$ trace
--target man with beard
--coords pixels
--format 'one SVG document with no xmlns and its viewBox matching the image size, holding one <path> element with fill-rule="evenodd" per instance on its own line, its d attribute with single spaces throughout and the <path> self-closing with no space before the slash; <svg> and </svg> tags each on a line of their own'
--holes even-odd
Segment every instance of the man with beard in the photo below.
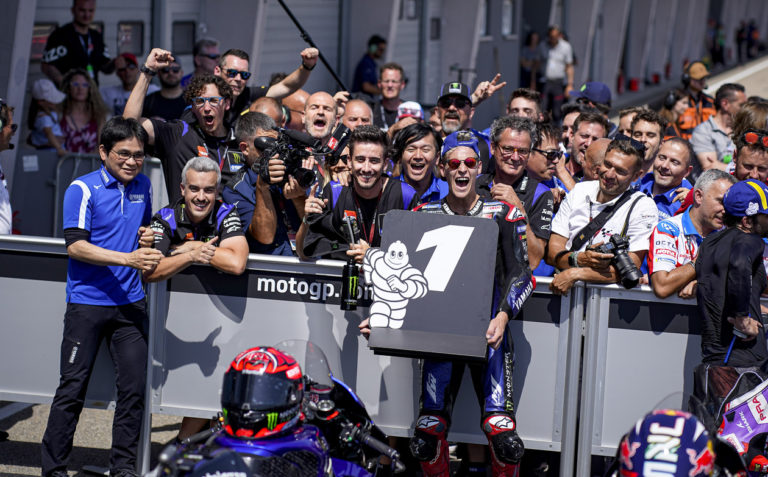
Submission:
<svg viewBox="0 0 768 477">
<path fill-rule="evenodd" d="M 406 183 L 390 178 L 383 172 L 388 148 L 387 135 L 374 125 L 359 126 L 352 132 L 349 142 L 349 159 L 351 168 L 352 186 L 346 186 L 336 183 L 330 183 L 323 188 L 322 197 L 314 197 L 318 186 L 314 186 L 305 203 L 305 222 L 310 230 L 302 244 L 297 243 L 297 249 L 303 249 L 304 255 L 318 257 L 333 254 L 332 258 L 346 259 L 349 255 L 361 263 L 365 252 L 371 246 L 379 246 L 381 242 L 382 215 L 393 209 L 410 210 L 418 204 L 418 197 L 414 189 Z M 351 243 L 343 225 L 344 217 L 354 218 L 360 237 L 357 243 Z"/>
<path fill-rule="evenodd" d="M 153 119 L 161 119 L 167 121 L 171 121 L 180 118 L 183 112 L 186 107 L 186 103 L 183 96 L 184 90 L 180 85 L 183 72 L 181 66 L 177 61 L 173 61 L 167 66 L 163 67 L 158 70 L 158 76 L 161 86 L 160 90 L 150 94 L 145 98 L 143 108 L 143 114 L 147 117 Z"/>
<path fill-rule="evenodd" d="M 405 182 L 414 188 L 419 199 L 419 203 L 429 202 L 442 199 L 448 192 L 448 186 L 446 182 L 436 176 L 435 168 L 438 162 L 443 141 L 439 134 L 431 127 L 423 123 L 415 123 L 404 128 L 396 134 L 393 146 L 393 161 L 399 162 L 401 174 L 397 179 Z"/>
<path fill-rule="evenodd" d="M 692 205 L 682 213 L 658 223 L 650 235 L 648 259 L 648 272 L 652 289 L 659 298 L 665 298 L 676 292 L 682 298 L 694 298 L 696 294 L 696 280 L 695 263 L 700 245 L 705 237 L 723 227 L 724 210 L 722 201 L 726 191 L 737 181 L 733 176 L 722 171 L 714 169 L 703 172 L 694 186 L 694 200 Z"/>
<path fill-rule="evenodd" d="M 444 138 L 453 133 L 460 130 L 470 130 L 477 137 L 482 165 L 481 173 L 486 173 L 492 171 L 494 165 L 490 159 L 490 139 L 481 132 L 471 128 L 471 119 L 474 114 L 473 102 L 467 85 L 459 82 L 451 82 L 442 85 L 437 103 L 438 115 L 441 125 L 441 133 Z"/>
<path fill-rule="evenodd" d="M 169 122 L 141 117 L 143 102 L 149 82 L 159 69 L 168 66 L 174 60 L 170 52 L 160 49 L 152 49 L 141 69 L 140 76 L 126 106 L 124 117 L 138 119 L 148 134 L 148 145 L 154 145 L 157 157 L 162 161 L 167 192 L 171 203 L 178 201 L 181 197 L 178 185 L 181 181 L 181 171 L 188 160 L 193 157 L 200 156 L 208 157 L 217 163 L 226 183 L 245 163 L 234 138 L 233 130 L 225 125 L 224 118 L 232 100 L 232 90 L 226 82 L 217 76 L 207 75 L 194 76 L 184 94 L 185 100 L 191 107 L 191 123 L 183 119 Z"/>
<path fill-rule="evenodd" d="M 576 119 L 573 126 L 573 132 L 570 138 L 571 145 L 569 158 L 564 164 L 563 169 L 565 171 L 557 176 L 568 191 L 572 190 L 578 180 L 582 179 L 586 152 L 591 143 L 607 135 L 609 128 L 608 122 L 602 115 L 597 112 L 585 112 L 580 114 Z"/>
</svg>

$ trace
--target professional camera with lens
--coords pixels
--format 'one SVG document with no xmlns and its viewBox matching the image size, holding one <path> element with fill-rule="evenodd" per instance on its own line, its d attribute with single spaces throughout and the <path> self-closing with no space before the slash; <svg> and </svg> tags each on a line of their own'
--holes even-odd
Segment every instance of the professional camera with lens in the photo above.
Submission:
<svg viewBox="0 0 768 477">
<path fill-rule="evenodd" d="M 595 251 L 613 255 L 611 262 L 615 267 L 619 275 L 621 283 L 627 290 L 637 286 L 642 276 L 642 274 L 628 254 L 629 240 L 626 236 L 614 235 L 610 238 L 609 242 L 594 248 Z"/>
<path fill-rule="evenodd" d="M 268 167 L 269 159 L 276 155 L 285 163 L 285 176 L 279 185 L 284 186 L 289 176 L 293 176 L 302 188 L 307 188 L 316 181 L 316 175 L 313 170 L 302 167 L 302 161 L 313 155 L 319 146 L 319 140 L 298 131 L 287 130 L 280 128 L 278 132 L 278 138 L 258 137 L 254 139 L 254 146 L 261 151 L 262 161 L 253 165 L 258 168 L 258 173 L 269 183 L 269 171 Z"/>
</svg>

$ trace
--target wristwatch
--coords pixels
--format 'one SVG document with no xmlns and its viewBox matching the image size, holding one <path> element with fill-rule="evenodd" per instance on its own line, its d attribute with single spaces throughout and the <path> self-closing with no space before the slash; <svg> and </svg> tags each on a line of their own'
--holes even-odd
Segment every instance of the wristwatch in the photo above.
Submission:
<svg viewBox="0 0 768 477">
<path fill-rule="evenodd" d="M 158 73 L 157 72 L 149 68 L 145 65 L 142 65 L 139 69 L 139 71 L 146 74 L 150 76 L 154 76 Z"/>
</svg>

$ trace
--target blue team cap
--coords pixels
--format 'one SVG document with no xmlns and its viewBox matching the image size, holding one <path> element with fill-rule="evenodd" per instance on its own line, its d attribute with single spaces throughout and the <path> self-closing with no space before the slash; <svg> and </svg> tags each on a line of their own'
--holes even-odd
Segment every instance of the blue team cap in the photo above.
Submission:
<svg viewBox="0 0 768 477">
<path fill-rule="evenodd" d="M 724 196 L 723 203 L 726 212 L 735 217 L 752 216 L 759 213 L 768 214 L 768 186 L 762 182 L 752 179 L 742 181 L 738 182 L 730 187 Z"/>
<path fill-rule="evenodd" d="M 460 130 L 448 135 L 444 140 L 441 155 L 444 158 L 449 151 L 457 147 L 467 147 L 474 150 L 478 158 L 480 158 L 480 154 L 478 144 L 478 139 L 471 130 Z"/>
</svg>

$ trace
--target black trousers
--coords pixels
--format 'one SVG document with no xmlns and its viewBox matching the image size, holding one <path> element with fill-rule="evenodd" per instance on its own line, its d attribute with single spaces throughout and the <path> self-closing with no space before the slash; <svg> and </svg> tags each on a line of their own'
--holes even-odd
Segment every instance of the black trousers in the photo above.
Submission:
<svg viewBox="0 0 768 477">
<path fill-rule="evenodd" d="M 42 443 L 42 474 L 47 475 L 57 470 L 65 470 L 72 448 L 75 429 L 84 404 L 88 383 L 101 341 L 105 338 L 115 369 L 117 393 L 116 406 L 113 423 L 110 468 L 116 470 L 136 467 L 136 457 L 144 405 L 147 359 L 147 344 L 148 322 L 145 299 L 132 304 L 117 306 L 102 306 L 68 303 L 66 311 L 60 361 L 60 381 L 52 403 L 47 426 Z"/>
<path fill-rule="evenodd" d="M 565 87 L 562 79 L 557 79 L 553 80 L 547 80 L 541 92 L 542 96 L 542 111 L 551 111 L 553 120 L 555 123 L 559 122 L 562 118 L 561 108 L 565 100 Z"/>
</svg>

